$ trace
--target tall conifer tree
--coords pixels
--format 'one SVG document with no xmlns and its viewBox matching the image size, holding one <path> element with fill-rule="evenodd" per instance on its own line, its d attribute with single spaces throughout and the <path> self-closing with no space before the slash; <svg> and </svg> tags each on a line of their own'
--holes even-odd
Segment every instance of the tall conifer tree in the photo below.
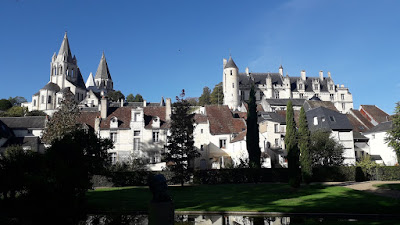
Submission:
<svg viewBox="0 0 400 225">
<path fill-rule="evenodd" d="M 385 140 L 387 141 L 389 146 L 393 148 L 397 156 L 398 163 L 400 163 L 400 102 L 397 102 L 396 104 L 395 115 L 393 116 L 392 125 L 392 129 L 387 132 L 389 134 L 388 135 Z"/>
<path fill-rule="evenodd" d="M 246 123 L 247 123 L 246 145 L 249 156 L 249 163 L 251 167 L 260 168 L 261 166 L 260 161 L 261 153 L 259 145 L 259 129 L 257 121 L 257 107 L 256 103 L 254 85 L 251 86 L 251 87 L 248 105 L 248 110 Z"/>
<path fill-rule="evenodd" d="M 298 145 L 300 152 L 300 161 L 302 177 L 303 181 L 308 184 L 311 180 L 312 172 L 312 161 L 309 149 L 310 147 L 310 132 L 308 128 L 308 125 L 305 111 L 303 107 L 301 107 L 299 121 L 298 139 L 299 141 Z"/>
<path fill-rule="evenodd" d="M 289 173 L 289 184 L 293 187 L 299 187 L 300 185 L 300 180 L 299 157 L 299 151 L 298 146 L 296 126 L 294 118 L 294 113 L 293 106 L 291 101 L 288 101 L 287 105 L 286 120 L 286 129 L 285 144 L 287 152 L 288 165 Z"/>
</svg>

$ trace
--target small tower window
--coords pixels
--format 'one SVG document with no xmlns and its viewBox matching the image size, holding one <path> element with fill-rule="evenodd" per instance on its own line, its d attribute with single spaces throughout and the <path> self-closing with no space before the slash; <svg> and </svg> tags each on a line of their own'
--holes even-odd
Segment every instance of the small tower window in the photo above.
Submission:
<svg viewBox="0 0 400 225">
<path fill-rule="evenodd" d="M 232 83 L 232 88 L 234 88 L 234 83 Z"/>
<path fill-rule="evenodd" d="M 303 84 L 299 84 L 299 89 L 303 89 Z"/>
<path fill-rule="evenodd" d="M 230 75 L 233 75 L 232 69 L 230 72 Z"/>
<path fill-rule="evenodd" d="M 60 68 L 60 73 L 59 74 L 61 75 L 63 70 L 62 65 Z"/>
<path fill-rule="evenodd" d="M 314 84 L 314 89 L 317 90 L 318 90 L 318 84 Z"/>
<path fill-rule="evenodd" d="M 57 68 L 55 67 L 53 67 L 53 75 L 57 75 Z"/>
<path fill-rule="evenodd" d="M 33 101 L 33 106 L 36 106 L 36 100 Z"/>
<path fill-rule="evenodd" d="M 48 96 L 48 103 L 51 103 L 51 96 Z"/>
<path fill-rule="evenodd" d="M 41 97 L 41 103 L 44 104 L 45 102 L 43 94 Z"/>
</svg>

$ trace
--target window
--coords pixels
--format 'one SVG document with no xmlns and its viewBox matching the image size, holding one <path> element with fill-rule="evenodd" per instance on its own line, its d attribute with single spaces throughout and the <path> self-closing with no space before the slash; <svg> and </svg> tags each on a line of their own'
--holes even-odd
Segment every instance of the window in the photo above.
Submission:
<svg viewBox="0 0 400 225">
<path fill-rule="evenodd" d="M 153 142 L 159 142 L 159 131 L 153 131 Z"/>
<path fill-rule="evenodd" d="M 279 91 L 276 91 L 275 94 L 275 98 L 278 99 L 279 99 Z"/>
<path fill-rule="evenodd" d="M 341 100 L 344 100 L 345 99 L 345 95 L 343 94 L 341 94 Z"/>
<path fill-rule="evenodd" d="M 245 99 L 245 95 L 244 91 L 240 91 L 240 96 L 241 100 L 244 100 Z"/>
<path fill-rule="evenodd" d="M 318 90 L 318 86 L 320 86 L 318 84 L 314 84 L 314 90 Z"/>
<path fill-rule="evenodd" d="M 41 103 L 44 104 L 45 103 L 44 100 L 44 96 L 42 94 L 41 99 Z"/>
<path fill-rule="evenodd" d="M 275 138 L 275 147 L 278 147 L 279 145 L 279 139 L 277 138 Z"/>
<path fill-rule="evenodd" d="M 325 117 L 323 115 L 321 118 L 322 123 L 323 122 L 325 122 Z"/>
<path fill-rule="evenodd" d="M 330 94 L 330 100 L 333 101 L 334 99 L 334 94 Z"/>
<path fill-rule="evenodd" d="M 299 84 L 299 89 L 303 89 L 303 84 Z"/>
<path fill-rule="evenodd" d="M 56 67 L 53 67 L 53 75 L 57 75 L 57 71 Z"/>
<path fill-rule="evenodd" d="M 313 95 L 316 97 L 319 97 L 319 95 L 317 94 Z"/>
<path fill-rule="evenodd" d="M 333 91 L 333 85 L 330 85 L 330 90 Z"/>
<path fill-rule="evenodd" d="M 335 120 L 334 116 L 329 116 L 331 122 L 335 122 Z"/>
<path fill-rule="evenodd" d="M 220 139 L 219 142 L 219 147 L 222 148 L 226 148 L 226 139 Z"/>
<path fill-rule="evenodd" d="M 36 100 L 33 101 L 33 106 L 36 106 Z"/>
<path fill-rule="evenodd" d="M 204 145 L 201 145 L 200 148 L 201 151 L 204 151 Z"/>
<path fill-rule="evenodd" d="M 140 113 L 134 113 L 134 121 L 139 121 L 140 115 Z"/>
<path fill-rule="evenodd" d="M 304 94 L 302 93 L 300 93 L 300 98 L 304 98 Z"/>
<path fill-rule="evenodd" d="M 275 133 L 278 133 L 279 132 L 278 125 L 279 124 L 274 124 L 274 129 Z"/>
<path fill-rule="evenodd" d="M 110 134 L 110 138 L 115 144 L 117 140 L 117 133 L 115 132 L 111 132 Z"/>
<path fill-rule="evenodd" d="M 234 83 L 232 83 L 232 88 L 234 88 Z"/>
<path fill-rule="evenodd" d="M 48 103 L 51 103 L 51 96 L 48 96 Z"/>
<path fill-rule="evenodd" d="M 203 133 L 203 129 L 201 129 L 201 133 Z"/>
<path fill-rule="evenodd" d="M 133 141 L 133 150 L 140 150 L 140 138 L 134 138 Z"/>
<path fill-rule="evenodd" d="M 342 109 L 345 110 L 345 103 L 342 103 Z"/>
<path fill-rule="evenodd" d="M 230 75 L 233 75 L 232 69 L 230 72 Z"/>
<path fill-rule="evenodd" d="M 59 103 L 57 104 L 61 104 L 62 100 L 62 98 L 58 98 L 57 102 Z"/>
<path fill-rule="evenodd" d="M 318 125 L 318 118 L 317 117 L 313 117 L 313 123 L 314 125 Z"/>
<path fill-rule="evenodd" d="M 140 131 L 134 131 L 134 136 L 140 136 Z"/>
</svg>

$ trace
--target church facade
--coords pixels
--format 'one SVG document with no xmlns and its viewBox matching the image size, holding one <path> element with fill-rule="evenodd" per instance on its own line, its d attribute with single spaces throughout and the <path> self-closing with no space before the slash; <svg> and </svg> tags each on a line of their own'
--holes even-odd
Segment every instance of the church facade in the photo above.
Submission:
<svg viewBox="0 0 400 225">
<path fill-rule="evenodd" d="M 339 112 L 346 113 L 353 108 L 353 100 L 352 95 L 347 87 L 335 84 L 329 71 L 327 77 L 324 78 L 323 71 L 319 71 L 319 76 L 315 77 L 307 77 L 304 70 L 301 72 L 299 77 L 289 77 L 288 73 L 285 76 L 281 65 L 278 73 L 252 73 L 247 67 L 244 73 L 239 72 L 239 69 L 230 56 L 229 60 L 223 59 L 223 83 L 224 105 L 228 105 L 231 110 L 238 110 L 243 109 L 242 104 L 249 99 L 251 85 L 254 84 L 256 93 L 257 104 L 266 105 L 262 103 L 269 99 L 308 99 L 316 97 L 323 101 L 332 101 Z"/>
<path fill-rule="evenodd" d="M 99 96 L 104 95 L 109 91 L 113 90 L 113 83 L 104 54 L 103 54 L 98 67 L 95 78 L 94 79 L 91 73 L 85 85 L 82 75 L 78 66 L 76 56 L 72 55 L 67 35 L 67 33 L 65 33 L 61 46 L 59 50 L 58 54 L 54 53 L 50 65 L 50 78 L 48 83 L 36 93 L 32 97 L 32 101 L 22 105 L 28 108 L 29 111 L 36 110 L 43 111 L 49 115 L 52 115 L 60 105 L 63 98 L 64 93 L 71 92 L 74 96 L 77 103 L 85 104 L 88 93 L 97 93 Z"/>
</svg>

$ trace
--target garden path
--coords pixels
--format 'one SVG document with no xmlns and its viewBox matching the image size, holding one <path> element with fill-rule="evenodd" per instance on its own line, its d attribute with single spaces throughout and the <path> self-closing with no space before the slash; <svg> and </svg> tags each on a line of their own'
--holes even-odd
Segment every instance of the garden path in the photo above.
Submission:
<svg viewBox="0 0 400 225">
<path fill-rule="evenodd" d="M 349 188 L 356 190 L 363 191 L 382 196 L 400 199 L 400 191 L 396 190 L 392 190 L 383 188 L 379 188 L 373 185 L 380 184 L 391 184 L 393 183 L 400 184 L 400 181 L 373 181 L 357 182 L 353 182 L 349 181 L 351 182 L 325 182 L 322 184 L 333 186 L 341 186 Z"/>
</svg>

